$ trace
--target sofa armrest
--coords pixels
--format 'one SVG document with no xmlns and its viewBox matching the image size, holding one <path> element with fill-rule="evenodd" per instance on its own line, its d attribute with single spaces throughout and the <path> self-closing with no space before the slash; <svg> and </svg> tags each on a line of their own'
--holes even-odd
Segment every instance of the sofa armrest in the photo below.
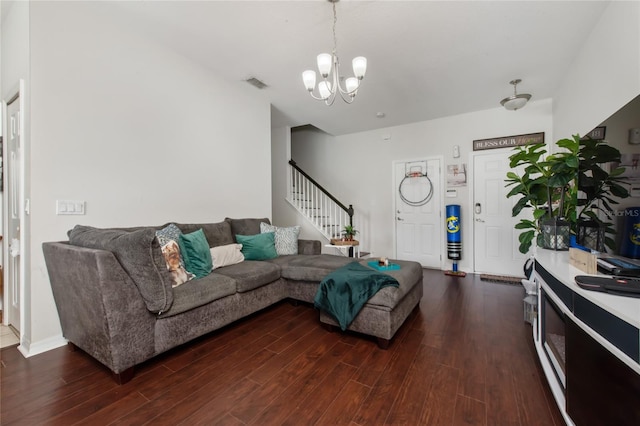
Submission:
<svg viewBox="0 0 640 426">
<path fill-rule="evenodd" d="M 322 246 L 320 241 L 316 240 L 312 240 L 298 239 L 298 254 L 311 255 L 317 255 L 321 254 Z"/>
<path fill-rule="evenodd" d="M 155 315 L 149 312 L 136 286 L 117 260 L 112 252 L 74 246 L 64 242 L 43 242 L 43 250 L 54 298 L 60 319 L 64 337 L 108 367 L 117 374 L 155 355 L 154 331 L 155 325 Z"/>
</svg>

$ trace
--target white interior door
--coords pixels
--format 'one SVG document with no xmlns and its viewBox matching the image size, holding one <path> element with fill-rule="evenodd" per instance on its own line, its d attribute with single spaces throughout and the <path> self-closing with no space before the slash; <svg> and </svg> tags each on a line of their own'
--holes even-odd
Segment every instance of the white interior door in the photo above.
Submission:
<svg viewBox="0 0 640 426">
<path fill-rule="evenodd" d="M 528 255 L 520 254 L 518 237 L 521 231 L 515 229 L 515 225 L 521 219 L 512 217 L 512 208 L 516 201 L 515 197 L 506 197 L 511 188 L 505 188 L 506 175 L 509 170 L 509 157 L 513 152 L 509 150 L 498 149 L 486 154 L 478 154 L 474 156 L 473 178 L 474 186 L 474 262 L 475 272 L 498 275 L 523 276 L 523 265 Z"/>
<path fill-rule="evenodd" d="M 442 236 L 444 225 L 441 218 L 442 205 L 441 196 L 441 160 L 436 158 L 406 162 L 398 162 L 394 164 L 395 212 L 396 234 L 396 258 L 402 260 L 418 261 L 424 267 L 441 268 L 442 250 L 443 245 Z"/>
<path fill-rule="evenodd" d="M 6 193 L 7 201 L 6 222 L 7 226 L 4 237 L 5 243 L 5 248 L 8 248 L 7 259 L 5 266 L 7 298 L 5 303 L 7 315 L 6 323 L 12 326 L 19 331 L 21 327 L 20 319 L 21 299 L 20 285 L 21 273 L 21 243 L 20 239 L 21 217 L 21 183 L 22 169 L 21 121 L 20 98 L 16 97 L 7 106 L 7 128 L 5 168 L 6 172 Z"/>
</svg>

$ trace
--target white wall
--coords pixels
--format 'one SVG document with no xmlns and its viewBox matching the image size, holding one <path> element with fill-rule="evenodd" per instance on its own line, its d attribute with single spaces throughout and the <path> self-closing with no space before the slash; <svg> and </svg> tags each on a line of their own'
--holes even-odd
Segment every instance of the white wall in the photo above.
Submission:
<svg viewBox="0 0 640 426">
<path fill-rule="evenodd" d="M 31 4 L 31 136 L 32 259 L 30 291 L 31 295 L 31 352 L 36 352 L 61 333 L 41 249 L 41 242 L 66 239 L 66 232 L 77 223 L 98 226 L 156 225 L 171 221 L 184 222 L 214 222 L 229 217 L 262 217 L 271 215 L 271 163 L 263 160 L 271 156 L 269 103 L 253 88 L 243 83 L 225 81 L 167 49 L 113 24 L 97 12 L 100 2 L 38 3 Z M 55 214 L 55 202 L 59 199 L 85 200 L 86 216 L 60 216 Z"/>
<path fill-rule="evenodd" d="M 583 136 L 640 93 L 640 1 L 612 1 L 579 52 L 554 96 L 554 134 L 565 137 L 577 133 Z"/>
<path fill-rule="evenodd" d="M 546 140 L 552 140 L 551 100 L 534 101 L 516 112 L 498 108 L 434 120 L 334 137 L 321 132 L 309 130 L 294 131 L 292 135 L 292 158 L 306 171 L 345 204 L 353 204 L 356 214 L 354 221 L 355 227 L 361 231 L 359 235 L 363 250 L 370 251 L 376 256 L 392 256 L 394 252 L 394 235 L 395 217 L 393 213 L 393 203 L 396 188 L 392 188 L 393 176 L 392 165 L 394 161 L 412 160 L 435 156 L 444 156 L 444 171 L 448 164 L 471 163 L 472 140 L 530 133 L 545 132 Z M 458 188 L 457 198 L 445 198 L 445 204 L 461 204 L 463 257 L 459 265 L 462 270 L 472 271 L 473 224 L 470 205 L 470 186 Z M 460 158 L 453 159 L 453 145 L 460 145 Z M 383 140 L 388 134 L 390 141 Z"/>
</svg>

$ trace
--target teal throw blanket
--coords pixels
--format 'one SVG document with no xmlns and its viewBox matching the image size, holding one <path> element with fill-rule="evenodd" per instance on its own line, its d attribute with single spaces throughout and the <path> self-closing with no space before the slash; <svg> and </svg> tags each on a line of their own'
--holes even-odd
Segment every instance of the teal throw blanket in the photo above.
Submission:
<svg viewBox="0 0 640 426">
<path fill-rule="evenodd" d="M 326 276 L 320 284 L 314 300 L 314 306 L 326 312 L 334 317 L 343 331 L 349 326 L 366 302 L 382 288 L 388 286 L 399 286 L 398 281 L 392 276 L 376 271 L 357 262 L 352 262 L 334 271 Z"/>
</svg>

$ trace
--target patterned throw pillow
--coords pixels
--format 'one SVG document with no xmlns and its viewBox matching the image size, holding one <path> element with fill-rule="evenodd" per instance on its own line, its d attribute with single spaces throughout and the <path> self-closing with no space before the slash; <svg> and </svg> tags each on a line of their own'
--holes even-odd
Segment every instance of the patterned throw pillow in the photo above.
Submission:
<svg viewBox="0 0 640 426">
<path fill-rule="evenodd" d="M 176 287 L 192 279 L 194 276 L 188 272 L 186 270 L 180 263 L 180 249 L 178 243 L 175 241 L 171 240 L 161 248 L 165 259 L 166 265 L 173 279 L 172 287 Z"/>
<path fill-rule="evenodd" d="M 175 224 L 171 223 L 164 228 L 156 231 L 156 236 L 161 246 L 165 246 L 168 242 L 173 241 L 177 242 L 182 232 Z"/>
<path fill-rule="evenodd" d="M 173 279 L 172 287 L 176 287 L 194 278 L 195 276 L 187 271 L 185 267 L 178 243 L 179 237 L 182 233 L 178 227 L 174 224 L 169 224 L 168 226 L 160 230 L 156 231 L 156 237 L 161 247 L 165 259 L 166 265 Z"/>
<path fill-rule="evenodd" d="M 300 226 L 286 227 L 279 227 L 262 222 L 260 225 L 260 229 L 261 233 L 275 232 L 275 247 L 278 255 L 291 255 L 298 254 L 298 238 L 300 230 Z"/>
</svg>

